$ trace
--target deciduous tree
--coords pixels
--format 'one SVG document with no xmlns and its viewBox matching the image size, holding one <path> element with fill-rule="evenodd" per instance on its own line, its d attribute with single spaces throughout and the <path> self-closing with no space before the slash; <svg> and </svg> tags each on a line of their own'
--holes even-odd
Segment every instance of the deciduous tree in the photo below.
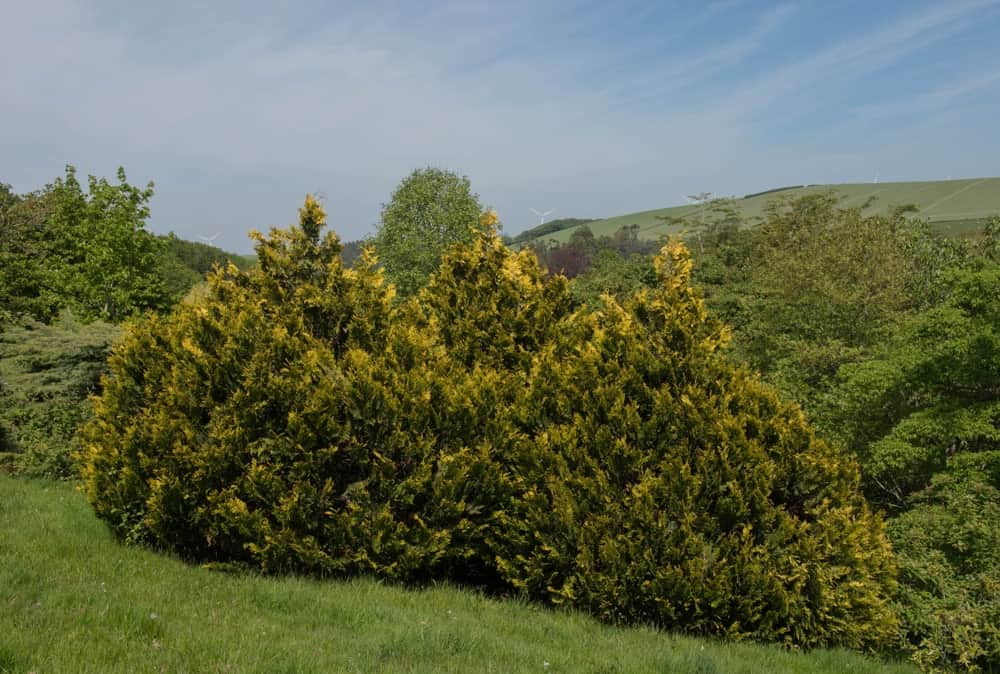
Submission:
<svg viewBox="0 0 1000 674">
<path fill-rule="evenodd" d="M 412 295 L 425 284 L 431 272 L 437 268 L 443 252 L 454 243 L 472 241 L 479 226 L 479 216 L 483 210 L 477 195 L 472 192 L 469 179 L 452 172 L 436 168 L 417 169 L 399 184 L 388 203 L 384 205 L 374 244 L 389 281 L 394 283 L 400 296 L 405 297 Z"/>
</svg>

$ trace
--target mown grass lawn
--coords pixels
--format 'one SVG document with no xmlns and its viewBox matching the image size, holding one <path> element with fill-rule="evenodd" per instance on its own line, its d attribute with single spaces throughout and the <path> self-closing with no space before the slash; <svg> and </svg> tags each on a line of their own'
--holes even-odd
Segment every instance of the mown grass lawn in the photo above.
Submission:
<svg viewBox="0 0 1000 674">
<path fill-rule="evenodd" d="M 322 582 L 296 578 L 269 578 L 213 572 L 147 551 L 118 545 L 71 485 L 0 478 L 0 672 L 583 672 L 739 673 L 744 672 L 915 672 L 909 665 L 886 663 L 843 651 L 788 653 L 776 648 L 679 637 L 649 629 L 627 629 L 605 626 L 581 614 L 548 610 L 516 601 L 500 601 L 450 587 L 407 590 L 364 579 Z"/>
</svg>

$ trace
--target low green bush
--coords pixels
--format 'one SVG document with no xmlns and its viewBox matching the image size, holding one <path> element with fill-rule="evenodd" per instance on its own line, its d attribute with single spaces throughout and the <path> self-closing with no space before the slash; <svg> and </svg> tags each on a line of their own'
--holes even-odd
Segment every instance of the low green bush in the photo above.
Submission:
<svg viewBox="0 0 1000 674">
<path fill-rule="evenodd" d="M 8 322 L 0 334 L 0 462 L 11 472 L 33 476 L 63 479 L 77 475 L 70 456 L 80 447 L 78 428 L 92 416 L 89 396 L 98 392 L 100 376 L 107 368 L 107 359 L 114 341 L 121 331 L 119 327 L 99 322 L 81 324 L 67 312 L 49 326 L 27 318 Z"/>
<path fill-rule="evenodd" d="M 691 260 L 681 244 L 669 244 L 657 260 L 658 287 L 620 303 L 608 296 L 599 307 L 573 311 L 565 278 L 547 278 L 530 252 L 511 253 L 491 230 L 449 252 L 425 289 L 399 304 L 370 254 L 345 269 L 335 235 L 319 235 L 325 216 L 315 201 L 307 198 L 298 227 L 257 237 L 258 267 L 245 273 L 231 266 L 210 277 L 207 292 L 180 305 L 171 316 L 133 325 L 115 351 L 79 457 L 85 492 L 97 512 L 122 537 L 200 560 L 235 562 L 273 572 L 294 571 L 325 575 L 368 573 L 409 583 L 446 578 L 589 610 L 608 620 L 647 622 L 678 630 L 786 643 L 874 648 L 894 640 L 897 622 L 888 601 L 894 585 L 894 562 L 882 527 L 860 496 L 856 463 L 816 439 L 798 411 L 719 355 L 727 330 L 708 315 L 690 284 Z"/>
</svg>

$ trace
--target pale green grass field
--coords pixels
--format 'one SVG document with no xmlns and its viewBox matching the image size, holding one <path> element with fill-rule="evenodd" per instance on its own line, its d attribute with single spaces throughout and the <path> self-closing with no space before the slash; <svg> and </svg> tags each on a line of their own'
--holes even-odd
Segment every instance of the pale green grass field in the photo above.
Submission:
<svg viewBox="0 0 1000 674">
<path fill-rule="evenodd" d="M 895 205 L 914 204 L 919 208 L 918 216 L 926 219 L 942 231 L 959 234 L 979 227 L 983 219 L 993 215 L 1000 215 L 1000 178 L 978 178 L 944 181 L 818 185 L 798 188 L 737 200 L 736 205 L 749 222 L 760 217 L 766 204 L 777 197 L 786 196 L 793 198 L 832 190 L 843 196 L 842 204 L 846 207 L 861 206 L 874 196 L 875 200 L 865 213 L 884 212 Z M 629 214 L 592 222 L 589 226 L 596 236 L 610 235 L 623 226 L 638 224 L 641 238 L 655 238 L 680 231 L 681 227 L 666 225 L 656 216 L 686 217 L 698 211 L 702 207 L 697 205 L 684 205 Z M 568 241 L 575 227 L 542 237 L 562 242 Z"/>
<path fill-rule="evenodd" d="M 785 652 L 777 648 L 680 637 L 647 629 L 607 627 L 581 614 L 543 609 L 519 601 L 488 599 L 476 593 L 443 586 L 414 590 L 386 586 L 372 580 L 322 581 L 223 574 L 188 565 L 150 551 L 119 546 L 70 485 L 0 478 L 0 672 L 584 672 L 670 672 L 685 673 L 798 672 L 913 673 L 909 665 L 884 663 L 845 651 Z"/>
</svg>

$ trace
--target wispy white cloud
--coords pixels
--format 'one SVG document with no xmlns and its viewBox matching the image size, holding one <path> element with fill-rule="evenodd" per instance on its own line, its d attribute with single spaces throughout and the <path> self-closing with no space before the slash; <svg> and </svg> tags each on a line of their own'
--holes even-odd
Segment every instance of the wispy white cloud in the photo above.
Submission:
<svg viewBox="0 0 1000 674">
<path fill-rule="evenodd" d="M 984 72 L 967 73 L 956 80 L 943 84 L 938 84 L 929 89 L 921 88 L 914 94 L 905 99 L 865 104 L 857 107 L 851 116 L 851 121 L 862 121 L 868 123 L 876 121 L 905 119 L 913 117 L 925 117 L 940 110 L 960 103 L 966 98 L 985 92 L 1000 93 L 1000 63 L 982 65 L 988 69 Z"/>
<path fill-rule="evenodd" d="M 659 64 L 635 77 L 625 77 L 606 93 L 630 104 L 664 97 L 695 85 L 703 85 L 725 70 L 738 66 L 750 56 L 766 47 L 768 37 L 775 33 L 799 9 L 793 4 L 783 4 L 760 14 L 748 28 L 746 34 L 727 41 L 711 45 L 706 49 L 690 57 L 683 57 L 665 64 Z M 719 3 L 728 6 L 734 3 Z"/>
<path fill-rule="evenodd" d="M 818 86 L 829 86 L 834 79 L 857 77 L 883 69 L 918 51 L 955 34 L 968 27 L 982 11 L 1000 5 L 996 0 L 953 1 L 929 5 L 916 12 L 907 12 L 889 24 L 839 41 L 818 50 L 812 54 L 798 57 L 793 62 L 755 78 L 727 98 L 730 108 L 745 116 L 750 115 L 777 104 L 788 94 Z"/>
<path fill-rule="evenodd" d="M 813 167 L 809 182 L 847 173 L 865 161 L 865 148 L 829 150 L 821 162 L 790 147 L 763 145 L 758 136 L 783 118 L 809 116 L 812 104 L 798 96 L 891 67 L 972 26 L 998 3 L 982 1 L 927 5 L 851 37 L 834 36 L 813 51 L 774 49 L 809 20 L 809 6 L 788 4 L 760 9 L 751 3 L 730 0 L 672 13 L 655 3 L 592 3 L 462 0 L 415 6 L 387 1 L 289 12 L 238 3 L 154 11 L 137 4 L 110 5 L 86 0 L 13 0 L 0 24 L 0 148 L 0 178 L 28 190 L 51 178 L 65 161 L 80 163 L 81 170 L 109 174 L 122 162 L 136 181 L 158 180 L 153 222 L 190 236 L 223 228 L 227 245 L 241 245 L 237 231 L 286 221 L 305 190 L 323 189 L 348 238 L 368 231 L 396 182 L 416 166 L 436 164 L 464 172 L 513 227 L 531 224 L 529 205 L 547 204 L 566 215 L 599 216 L 666 205 L 686 191 L 751 191 Z M 941 83 L 912 99 L 869 103 L 856 113 L 889 124 L 912 105 L 935 111 L 988 89 L 997 80 L 971 73 L 961 82 Z M 778 66 L 747 66 L 764 57 Z M 712 40 L 690 40 L 700 30 Z"/>
</svg>

